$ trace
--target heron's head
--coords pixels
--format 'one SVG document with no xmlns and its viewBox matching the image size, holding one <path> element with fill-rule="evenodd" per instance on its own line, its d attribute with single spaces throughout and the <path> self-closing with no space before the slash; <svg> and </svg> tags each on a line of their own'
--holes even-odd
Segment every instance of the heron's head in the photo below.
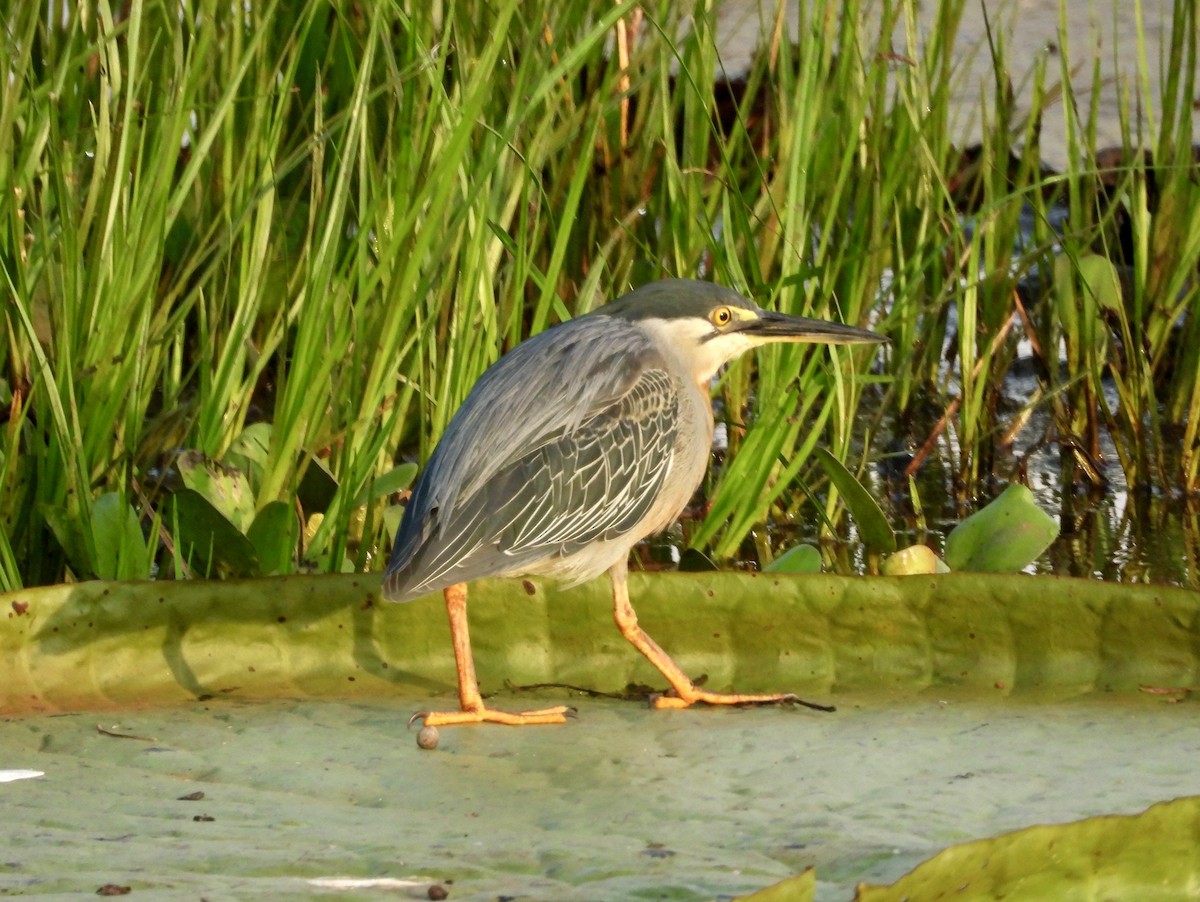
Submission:
<svg viewBox="0 0 1200 902">
<path fill-rule="evenodd" d="M 595 313 L 622 318 L 635 322 L 655 335 L 660 345 L 671 348 L 686 362 L 698 384 L 706 384 L 721 366 L 750 349 L 773 342 L 801 342 L 831 344 L 885 343 L 886 338 L 870 331 L 837 323 L 768 311 L 730 289 L 707 282 L 671 279 L 650 283 L 598 309 Z"/>
</svg>

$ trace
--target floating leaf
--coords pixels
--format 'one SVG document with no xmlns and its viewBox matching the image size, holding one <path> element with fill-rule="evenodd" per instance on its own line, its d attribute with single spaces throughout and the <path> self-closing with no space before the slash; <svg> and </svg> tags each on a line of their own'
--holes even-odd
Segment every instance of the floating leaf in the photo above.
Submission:
<svg viewBox="0 0 1200 902">
<path fill-rule="evenodd" d="M 103 718 L 29 717 L 0 732 L 0 761 L 54 772 L 4 808 L 9 835 L 31 835 L 4 878 L 65 891 L 112 867 L 111 843 L 93 840 L 97 811 L 137 820 L 138 836 L 120 841 L 144 862 L 138 879 L 147 886 L 187 884 L 212 896 L 218 877 L 234 896 L 276 897 L 296 881 L 297 841 L 335 852 L 311 865 L 311 874 L 343 873 L 348 848 L 374 871 L 394 853 L 396 829 L 435 864 L 463 836 L 465 810 L 479 811 L 469 829 L 508 840 L 485 843 L 455 884 L 462 897 L 653 898 L 669 883 L 681 897 L 729 898 L 816 863 L 824 898 L 848 900 L 853 878 L 895 879 L 942 843 L 1034 822 L 1145 806 L 1169 793 L 1197 792 L 1186 747 L 1196 734 L 1193 705 L 1171 705 L 1136 691 L 1139 684 L 1176 686 L 1195 682 L 1200 599 L 1195 591 L 1005 574 L 889 578 L 631 574 L 629 586 L 643 626 L 692 674 L 708 673 L 710 688 L 786 689 L 840 706 L 836 714 L 769 709 L 654 712 L 640 703 L 588 698 L 561 688 L 515 691 L 504 685 L 554 682 L 622 692 L 631 681 L 662 687 L 661 677 L 615 632 L 607 579 L 566 590 L 538 580 L 484 580 L 470 588 L 478 676 L 497 707 L 578 706 L 579 720 L 564 728 L 444 729 L 437 758 L 418 748 L 402 722 L 415 709 L 457 704 L 454 663 L 442 600 L 435 594 L 402 606 L 379 602 L 379 574 L 223 581 L 87 582 L 0 595 L 0 708 L 4 713 L 104 709 Z M 189 789 L 208 790 L 217 809 L 200 842 L 177 843 L 193 803 L 169 806 Z M 1184 838 L 1197 847 L 1185 819 L 1145 823 L 1145 835 L 1179 856 Z M 266 845 L 247 858 L 245 821 L 260 814 L 299 823 L 297 830 L 259 831 Z M 732 811 L 740 841 L 711 844 L 713 824 L 729 823 Z M 296 749 L 321 748 L 321 767 L 295 767 Z M 235 817 L 223 800 L 231 773 L 238 777 Z M 135 750 L 112 733 L 159 738 Z M 781 887 L 806 900 L 804 881 L 793 879 Z M 89 727 L 100 721 L 118 727 L 97 740 Z M 444 806 L 449 780 L 465 803 Z M 1020 867 L 1018 855 L 991 847 L 1008 866 Z M 1135 891 L 1083 898 L 1155 898 Z M 967 888 L 952 898 L 996 898 Z M 1006 703 L 999 680 L 1023 697 Z M 508 800 L 540 798 L 530 811 Z M 1069 892 L 1027 897 L 1070 900 Z"/>
<path fill-rule="evenodd" d="M 800 544 L 789 549 L 769 564 L 763 568 L 764 572 L 773 573 L 804 574 L 821 572 L 822 564 L 820 552 L 816 547 L 806 544 Z"/>
<path fill-rule="evenodd" d="M 922 864 L 890 886 L 859 885 L 855 902 L 898 902 L 902 900 L 968 898 L 981 899 L 1080 900 L 1123 899 L 1170 901 L 1194 897 L 1200 882 L 1200 797 L 1192 797 L 1156 804 L 1139 815 L 1106 815 L 1060 825 L 1034 826 L 989 839 L 952 846 Z"/>
<path fill-rule="evenodd" d="M 820 698 L 831 691 L 928 691 L 936 687 L 994 693 L 1138 692 L 1140 686 L 1193 686 L 1199 665 L 1200 595 L 1188 590 L 1014 574 L 958 573 L 900 578 L 728 573 L 632 574 L 628 582 L 641 625 L 688 670 L 708 675 L 707 687 L 751 692 L 787 690 Z M 247 697 L 317 693 L 390 694 L 403 679 L 410 691 L 451 690 L 456 677 L 443 604 L 437 595 L 404 605 L 379 604 L 379 573 L 220 581 L 88 582 L 0 595 L 0 611 L 13 610 L 13 617 L 0 617 L 0 703 L 78 709 L 194 697 L 177 679 L 183 669 L 204 694 L 232 688 Z M 479 580 L 470 585 L 474 656 L 484 691 L 504 685 L 558 682 L 620 693 L 630 682 L 662 686 L 662 676 L 615 634 L 609 581 L 600 579 L 570 589 L 537 580 Z M 121 667 L 95 667 L 104 655 L 119 656 Z M 229 540 L 249 541 L 226 525 Z M 402 667 L 381 668 L 380 661 L 404 662 Z"/>
<path fill-rule="evenodd" d="M 889 556 L 883 563 L 882 574 L 886 576 L 905 576 L 946 572 L 950 570 L 927 545 L 917 544 L 902 549 Z"/>
<path fill-rule="evenodd" d="M 988 505 L 959 523 L 946 538 L 945 559 L 950 569 L 989 572 L 1019 571 L 1034 561 L 1045 551 L 1058 535 L 1058 523 L 1036 505 L 1031 491 L 1023 485 L 1012 483 Z"/>
</svg>

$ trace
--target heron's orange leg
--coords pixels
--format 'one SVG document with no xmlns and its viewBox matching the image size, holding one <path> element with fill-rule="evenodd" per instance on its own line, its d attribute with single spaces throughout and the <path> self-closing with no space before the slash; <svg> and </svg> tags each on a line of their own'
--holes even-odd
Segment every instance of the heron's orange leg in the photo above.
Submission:
<svg viewBox="0 0 1200 902">
<path fill-rule="evenodd" d="M 459 583 L 447 587 L 444 592 L 456 663 L 461 711 L 417 712 L 410 721 L 422 720 L 427 727 L 487 722 L 511 725 L 550 724 L 564 723 L 570 708 L 562 706 L 516 713 L 494 710 L 485 707 L 478 686 L 471 650 L 466 605 L 467 601 L 467 584 Z"/>
<path fill-rule="evenodd" d="M 761 705 L 799 702 L 800 698 L 790 693 L 768 694 L 744 694 L 712 692 L 696 687 L 692 681 L 664 650 L 638 625 L 637 616 L 629 600 L 627 584 L 627 564 L 623 562 L 610 569 L 613 587 L 615 621 L 623 636 L 659 670 L 671 685 L 673 694 L 654 697 L 653 703 L 656 708 L 686 708 L 697 702 L 715 705 Z"/>
</svg>

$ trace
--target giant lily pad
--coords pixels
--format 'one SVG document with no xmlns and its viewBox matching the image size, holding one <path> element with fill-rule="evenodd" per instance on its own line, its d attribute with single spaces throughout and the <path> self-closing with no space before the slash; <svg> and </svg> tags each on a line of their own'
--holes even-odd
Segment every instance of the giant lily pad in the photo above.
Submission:
<svg viewBox="0 0 1200 902">
<path fill-rule="evenodd" d="M 946 562 L 952 570 L 999 572 L 1019 570 L 1036 560 L 1050 545 L 1059 533 L 1058 521 L 1037 506 L 1030 488 L 1014 482 L 990 503 L 961 522 L 947 535 L 945 553 Z"/>
<path fill-rule="evenodd" d="M 453 666 L 440 598 L 393 606 L 378 600 L 376 576 L 285 578 L 205 583 L 89 583 L 0 595 L 0 767 L 45 775 L 2 785 L 0 893 L 92 893 L 106 885 L 177 895 L 284 897 L 372 887 L 422 899 L 436 882 L 455 898 L 556 900 L 707 899 L 750 893 L 801 873 L 772 898 L 848 900 L 858 882 L 891 884 L 942 849 L 1026 826 L 1143 809 L 1157 801 L 1200 792 L 1189 749 L 1200 746 L 1200 730 L 1189 695 L 1198 675 L 1200 595 L 1183 590 L 1014 575 L 962 574 L 877 579 L 708 574 L 635 576 L 630 585 L 644 627 L 713 688 L 790 689 L 839 706 L 836 713 L 776 709 L 656 711 L 636 702 L 590 697 L 560 684 L 624 693 L 628 683 L 663 684 L 616 633 L 604 581 L 566 591 L 538 582 L 492 581 L 472 587 L 471 616 L 480 677 L 493 705 L 515 709 L 569 701 L 579 718 L 561 728 L 444 728 L 437 751 L 420 751 L 405 724 L 410 712 L 454 705 Z M 1004 860 L 1020 866 L 1017 845 Z"/>
<path fill-rule="evenodd" d="M 0 785 L 1 894 L 88 894 L 107 884 L 132 887 L 134 898 L 296 898 L 327 892 L 337 880 L 357 899 L 390 887 L 388 898 L 424 898 L 431 883 L 446 887 L 452 901 L 516 898 L 538 902 L 624 902 L 631 899 L 709 900 L 751 893 L 814 866 L 816 899 L 849 902 L 857 883 L 890 884 L 947 846 L 1038 823 L 1141 810 L 1158 800 L 1200 791 L 1191 755 L 1200 733 L 1194 707 L 1144 695 L 1103 695 L 1052 703 L 840 692 L 838 713 L 771 709 L 662 712 L 629 702 L 569 696 L 557 689 L 504 693 L 492 703 L 515 708 L 571 699 L 580 716 L 562 727 L 443 729 L 438 750 L 420 751 L 405 723 L 411 711 L 452 702 L 440 685 L 432 692 L 344 700 L 298 699 L 246 702 L 232 692 L 181 705 L 11 719 L 0 723 L 0 759 L 6 768 L 42 771 L 46 776 Z"/>
<path fill-rule="evenodd" d="M 1063 695 L 1194 683 L 1200 658 L 1200 595 L 1187 590 L 1013 574 L 956 574 L 887 578 L 700 573 L 632 576 L 630 589 L 643 626 L 694 675 L 707 674 L 710 688 L 768 692 L 782 687 L 806 693 L 957 688 L 1002 693 L 1032 691 Z M 288 693 L 357 695 L 420 691 L 453 686 L 454 670 L 442 605 L 436 596 L 397 606 L 380 600 L 377 575 L 351 575 L 218 581 L 125 583 L 90 582 L 0 595 L 0 710 L 74 710 L 151 700 L 177 701 L 218 692 L 258 698 Z M 485 690 L 511 683 L 569 683 L 612 692 L 632 683 L 663 685 L 659 676 L 613 628 L 606 580 L 571 589 L 530 581 L 482 581 L 471 587 L 470 613 L 478 670 Z"/>
<path fill-rule="evenodd" d="M 1034 826 L 993 838 L 954 846 L 941 852 L 890 886 L 860 886 L 855 898 L 859 902 L 898 902 L 902 900 L 965 897 L 996 899 L 1052 899 L 1057 900 L 1136 899 L 1140 902 L 1169 901 L 1195 897 L 1200 888 L 1200 797 L 1189 797 L 1156 805 L 1141 814 L 1129 816 L 1099 816 L 1068 824 Z"/>
</svg>

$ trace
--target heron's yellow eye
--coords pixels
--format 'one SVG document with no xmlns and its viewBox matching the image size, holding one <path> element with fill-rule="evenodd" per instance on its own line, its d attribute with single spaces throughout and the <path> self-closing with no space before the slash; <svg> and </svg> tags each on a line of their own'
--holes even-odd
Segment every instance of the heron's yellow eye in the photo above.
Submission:
<svg viewBox="0 0 1200 902">
<path fill-rule="evenodd" d="M 729 325 L 733 318 L 732 310 L 724 305 L 715 309 L 711 314 L 711 320 L 716 327 L 723 327 Z"/>
</svg>

